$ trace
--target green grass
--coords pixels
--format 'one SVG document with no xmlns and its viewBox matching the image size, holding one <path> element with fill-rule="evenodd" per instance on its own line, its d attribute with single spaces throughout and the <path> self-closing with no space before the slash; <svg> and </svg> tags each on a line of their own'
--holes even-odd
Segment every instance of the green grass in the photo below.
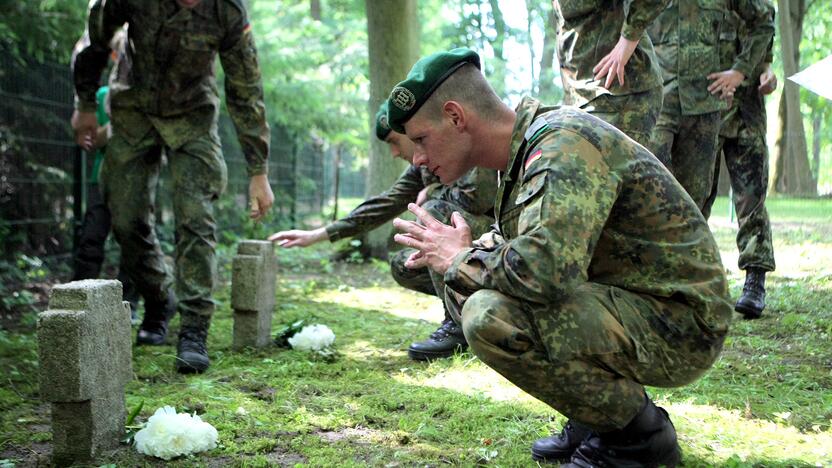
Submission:
<svg viewBox="0 0 832 468">
<path fill-rule="evenodd" d="M 276 324 L 300 319 L 328 325 L 335 331 L 338 355 L 333 362 L 305 353 L 276 348 L 233 352 L 230 346 L 232 324 L 227 285 L 217 293 L 219 305 L 210 333 L 211 369 L 205 375 L 185 377 L 173 373 L 174 346 L 134 348 L 134 378 L 127 387 L 127 407 L 145 403 L 139 419 L 144 420 L 164 404 L 198 413 L 220 431 L 220 446 L 210 452 L 170 462 L 163 466 L 477 466 L 534 466 L 528 452 L 532 440 L 560 428 L 564 417 L 525 394 L 467 353 L 431 365 L 408 360 L 406 346 L 432 332 L 443 315 L 439 300 L 395 287 L 385 263 L 333 263 L 327 260 L 328 246 L 302 251 L 278 251 L 281 267 L 277 295 Z M 832 466 L 832 278 L 827 265 L 832 256 L 829 207 L 821 202 L 793 219 L 781 221 L 797 207 L 772 202 L 778 268 L 769 281 L 769 307 L 761 321 L 736 321 L 719 362 L 705 377 L 687 387 L 649 391 L 672 416 L 680 436 L 686 466 Z M 0 332 L 0 467 L 5 459 L 24 467 L 47 462 L 51 439 L 48 406 L 38 401 L 36 343 L 30 316 L 21 330 Z M 730 274 L 732 294 L 737 297 L 744 276 L 735 267 L 734 229 L 725 211 L 716 210 L 711 223 Z M 162 466 L 162 462 L 140 455 L 125 445 L 91 465 Z M 226 261 L 222 276 L 229 278 Z"/>
</svg>

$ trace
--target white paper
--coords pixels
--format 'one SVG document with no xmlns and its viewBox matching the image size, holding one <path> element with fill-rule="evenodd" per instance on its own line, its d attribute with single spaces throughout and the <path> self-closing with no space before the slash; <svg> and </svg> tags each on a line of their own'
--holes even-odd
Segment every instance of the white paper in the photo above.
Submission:
<svg viewBox="0 0 832 468">
<path fill-rule="evenodd" d="M 832 54 L 822 60 L 791 76 L 787 79 L 827 99 L 832 100 Z"/>
</svg>

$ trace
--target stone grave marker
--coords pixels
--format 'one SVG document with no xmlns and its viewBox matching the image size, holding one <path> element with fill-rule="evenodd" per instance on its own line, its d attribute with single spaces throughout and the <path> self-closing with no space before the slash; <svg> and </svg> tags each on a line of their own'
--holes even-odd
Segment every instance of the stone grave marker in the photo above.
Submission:
<svg viewBox="0 0 832 468">
<path fill-rule="evenodd" d="M 271 328 L 272 316 L 275 304 L 275 288 L 277 271 L 273 245 L 270 241 L 244 240 L 239 244 L 237 254 L 232 261 L 232 283 L 231 304 L 234 311 L 233 348 L 238 349 L 246 347 L 266 347 L 271 341 Z"/>
<path fill-rule="evenodd" d="M 129 303 L 122 301 L 122 284 L 114 280 L 83 280 L 55 286 L 51 293 L 48 310 L 39 314 L 37 323 L 40 391 L 42 399 L 51 403 L 51 412 L 53 439 L 53 464 L 66 465 L 74 462 L 93 459 L 104 450 L 117 446 L 123 434 L 126 414 L 124 392 L 126 383 L 132 378 L 131 324 Z"/>
</svg>

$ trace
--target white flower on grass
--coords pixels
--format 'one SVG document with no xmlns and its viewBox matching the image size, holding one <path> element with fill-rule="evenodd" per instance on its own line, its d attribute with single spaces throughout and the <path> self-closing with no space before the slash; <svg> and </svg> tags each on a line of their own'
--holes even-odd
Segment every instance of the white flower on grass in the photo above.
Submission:
<svg viewBox="0 0 832 468">
<path fill-rule="evenodd" d="M 295 349 L 303 351 L 320 351 L 330 346 L 335 341 L 335 336 L 331 329 L 325 325 L 314 324 L 306 326 L 292 337 L 288 339 L 289 344 Z"/>
<path fill-rule="evenodd" d="M 199 416 L 185 413 L 177 413 L 173 407 L 165 406 L 158 409 L 148 420 L 144 428 L 137 432 L 134 438 L 134 445 L 138 452 L 166 460 L 176 457 L 209 450 L 216 447 L 218 438 L 217 430 L 210 424 L 202 421 Z"/>
</svg>

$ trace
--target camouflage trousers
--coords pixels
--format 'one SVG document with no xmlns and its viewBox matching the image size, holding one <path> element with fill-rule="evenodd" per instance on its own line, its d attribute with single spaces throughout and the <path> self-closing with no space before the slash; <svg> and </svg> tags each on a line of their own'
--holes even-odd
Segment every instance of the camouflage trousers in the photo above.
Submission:
<svg viewBox="0 0 832 468">
<path fill-rule="evenodd" d="M 616 96 L 609 94 L 599 96 L 581 107 L 584 110 L 615 126 L 643 146 L 648 147 L 651 138 L 651 134 L 662 108 L 662 87 L 657 88 L 635 94 Z"/>
<path fill-rule="evenodd" d="M 775 262 L 771 227 L 765 204 L 768 181 L 768 152 L 764 134 L 741 125 L 737 138 L 720 138 L 718 146 L 722 152 L 730 178 L 733 192 L 733 202 L 737 213 L 738 227 L 736 242 L 739 252 L 738 267 L 743 270 L 753 267 L 772 272 L 775 268 Z M 719 166 L 717 163 L 714 174 L 714 181 L 711 193 L 702 212 L 707 218 L 710 214 L 713 203 L 716 197 L 719 174 Z"/>
<path fill-rule="evenodd" d="M 681 116 L 681 109 L 678 93 L 670 93 L 664 97 L 663 108 L 653 132 L 649 149 L 671 172 L 701 210 L 703 209 L 711 190 L 717 153 L 717 140 L 721 119 L 719 111 L 699 115 Z"/>
<path fill-rule="evenodd" d="M 637 413 L 643 404 L 646 386 L 673 387 L 688 384 L 703 375 L 711 366 L 721 351 L 725 334 L 708 334 L 700 328 L 695 311 L 686 305 L 635 293 L 611 286 L 587 282 L 561 303 L 544 305 L 527 302 L 492 290 L 480 290 L 465 299 L 454 293 L 445 295 L 450 307 L 461 307 L 464 334 L 473 352 L 485 363 L 522 389 L 568 417 L 597 431 L 608 431 L 623 428 Z"/>
<path fill-rule="evenodd" d="M 122 249 L 122 262 L 128 274 L 146 301 L 164 302 L 173 281 L 155 233 L 155 194 L 161 166 L 162 150 L 166 153 L 171 176 L 175 222 L 175 277 L 178 306 L 183 326 L 206 327 L 216 306 L 212 296 L 216 281 L 217 267 L 215 248 L 217 241 L 217 229 L 213 205 L 225 188 L 227 180 L 227 169 L 222 156 L 219 138 L 215 127 L 208 134 L 190 141 L 177 148 L 168 148 L 154 128 L 137 141 L 129 141 L 116 131 L 108 144 L 101 175 L 106 200 L 112 215 L 112 229 Z"/>
<path fill-rule="evenodd" d="M 417 250 L 406 248 L 398 251 L 390 258 L 391 273 L 395 281 L 401 286 L 407 289 L 443 298 L 445 289 L 443 275 L 437 273 L 426 267 L 415 269 L 406 268 L 404 264 L 408 257 Z M 494 221 L 493 217 L 485 215 L 474 215 L 464 211 L 456 205 L 443 200 L 432 199 L 425 202 L 422 207 L 438 220 L 446 224 L 450 224 L 451 215 L 455 211 L 459 212 L 471 228 L 472 236 L 475 239 L 489 230 Z M 446 311 L 446 318 L 450 318 Z"/>
</svg>

